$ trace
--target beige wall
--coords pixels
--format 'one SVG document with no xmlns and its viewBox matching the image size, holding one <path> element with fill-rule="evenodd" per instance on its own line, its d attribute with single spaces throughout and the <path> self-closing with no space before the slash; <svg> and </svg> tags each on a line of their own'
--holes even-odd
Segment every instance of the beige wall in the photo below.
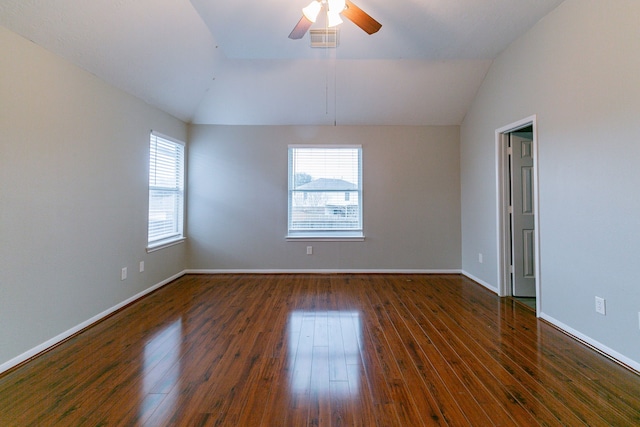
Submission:
<svg viewBox="0 0 640 427">
<path fill-rule="evenodd" d="M 495 286 L 497 279 L 495 130 L 531 115 L 537 115 L 539 155 L 541 305 L 543 317 L 640 369 L 640 332 L 638 322 L 640 298 L 636 267 L 640 253 L 640 200 L 638 196 L 640 145 L 640 1 L 567 0 L 497 58 L 490 70 L 461 128 L 462 232 L 462 264 L 465 271 Z M 595 295 L 606 299 L 607 316 L 595 313 Z M 484 264 L 479 264 L 477 255 L 485 253 Z"/>
<path fill-rule="evenodd" d="M 290 127 L 286 126 L 199 126 L 192 127 L 189 156 L 189 267 L 195 269 L 240 270 L 460 270 L 459 127 L 363 126 Z M 364 242 L 287 242 L 287 148 L 289 144 L 342 144 L 362 144 L 363 154 L 363 168 Z M 307 245 L 313 245 L 313 256 L 306 255 Z"/>
<path fill-rule="evenodd" d="M 148 196 L 148 137 L 151 129 L 185 140 L 188 129 L 185 124 L 129 95 L 106 84 L 94 76 L 49 53 L 36 45 L 0 27 L 0 362 L 0 366 L 177 273 L 185 269 L 185 244 L 147 255 L 145 250 Z M 128 280 L 120 281 L 121 267 L 128 267 Z M 146 261 L 146 272 L 138 273 L 138 261 Z"/>
<path fill-rule="evenodd" d="M 640 249 L 638 210 L 640 115 L 640 4 L 636 1 L 567 0 L 496 59 L 461 127 L 379 126 L 298 127 L 276 126 L 193 126 L 189 154 L 188 243 L 146 254 L 148 133 L 152 129 L 179 139 L 187 139 L 187 126 L 0 27 L 0 366 L 187 268 L 211 270 L 463 270 L 490 285 L 497 285 L 495 129 L 536 113 L 538 119 L 539 156 L 542 316 L 634 366 L 640 366 L 638 327 L 640 296 L 634 269 Z M 286 242 L 287 182 L 287 144 L 362 144 L 364 164 L 364 242 Z M 594 314 L 595 295 L 607 299 L 607 316 Z M 120 268 L 129 268 L 129 279 L 120 282 Z M 138 261 L 146 262 L 146 272 L 137 273 Z M 314 245 L 314 255 L 306 256 L 305 246 Z"/>
</svg>

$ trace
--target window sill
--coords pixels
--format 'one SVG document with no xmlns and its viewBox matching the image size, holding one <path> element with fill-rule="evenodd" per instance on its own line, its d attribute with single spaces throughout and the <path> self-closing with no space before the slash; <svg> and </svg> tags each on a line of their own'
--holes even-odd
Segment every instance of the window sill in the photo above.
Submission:
<svg viewBox="0 0 640 427">
<path fill-rule="evenodd" d="M 183 243 L 186 239 L 186 237 L 180 237 L 176 238 L 166 239 L 161 241 L 155 242 L 151 245 L 146 248 L 147 253 L 151 253 L 165 248 Z"/>
<path fill-rule="evenodd" d="M 356 232 L 354 233 L 297 233 L 288 235 L 285 237 L 286 241 L 310 241 L 335 242 L 360 241 L 365 241 L 365 236 L 360 232 Z"/>
</svg>

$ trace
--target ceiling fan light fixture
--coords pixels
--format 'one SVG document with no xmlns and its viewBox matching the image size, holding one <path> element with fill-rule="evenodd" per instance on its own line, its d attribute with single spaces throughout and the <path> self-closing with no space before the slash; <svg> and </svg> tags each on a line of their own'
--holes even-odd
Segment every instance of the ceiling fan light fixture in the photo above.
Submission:
<svg viewBox="0 0 640 427">
<path fill-rule="evenodd" d="M 334 13 L 339 14 L 346 8 L 346 1 L 344 0 L 329 0 L 327 1 L 328 5 L 328 9 L 330 13 Z"/>
<path fill-rule="evenodd" d="M 340 16 L 341 15 L 337 12 L 333 12 L 330 10 L 327 14 L 328 19 L 327 24 L 327 26 L 331 28 L 343 23 L 343 21 Z"/>
<path fill-rule="evenodd" d="M 313 0 L 309 5 L 302 9 L 303 15 L 310 21 L 314 23 L 316 22 L 317 18 L 322 7 L 322 5 L 319 1 Z"/>
<path fill-rule="evenodd" d="M 301 39 L 310 29 L 317 19 L 323 7 L 326 7 L 327 19 L 327 24 L 326 31 L 330 27 L 335 28 L 343 22 L 342 17 L 346 18 L 370 35 L 379 31 L 382 25 L 361 9 L 354 4 L 351 0 L 313 0 L 309 5 L 302 9 L 303 15 L 289 35 L 289 38 L 295 40 Z"/>
</svg>

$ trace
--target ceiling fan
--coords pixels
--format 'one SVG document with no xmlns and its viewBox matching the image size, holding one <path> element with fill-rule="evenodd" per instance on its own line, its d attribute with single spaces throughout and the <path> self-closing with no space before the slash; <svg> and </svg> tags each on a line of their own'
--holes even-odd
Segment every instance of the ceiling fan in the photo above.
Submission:
<svg viewBox="0 0 640 427">
<path fill-rule="evenodd" d="M 340 16 L 341 15 L 352 21 L 356 25 L 369 34 L 375 33 L 380 29 L 382 25 L 361 9 L 348 0 L 313 0 L 309 5 L 304 8 L 302 17 L 289 35 L 289 39 L 301 39 L 316 20 L 323 6 L 327 8 L 327 23 L 328 27 L 333 27 L 343 22 Z"/>
</svg>

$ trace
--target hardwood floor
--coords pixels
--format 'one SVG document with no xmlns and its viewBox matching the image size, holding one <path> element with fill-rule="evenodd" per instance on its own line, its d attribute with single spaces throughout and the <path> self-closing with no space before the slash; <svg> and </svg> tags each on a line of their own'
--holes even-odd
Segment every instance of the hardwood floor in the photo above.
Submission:
<svg viewBox="0 0 640 427">
<path fill-rule="evenodd" d="M 319 426 L 534 425 L 640 426 L 640 377 L 536 319 L 532 311 L 509 299 L 501 299 L 463 276 L 453 275 L 189 275 L 181 278 L 0 379 L 0 426 L 132 425 Z"/>
</svg>

